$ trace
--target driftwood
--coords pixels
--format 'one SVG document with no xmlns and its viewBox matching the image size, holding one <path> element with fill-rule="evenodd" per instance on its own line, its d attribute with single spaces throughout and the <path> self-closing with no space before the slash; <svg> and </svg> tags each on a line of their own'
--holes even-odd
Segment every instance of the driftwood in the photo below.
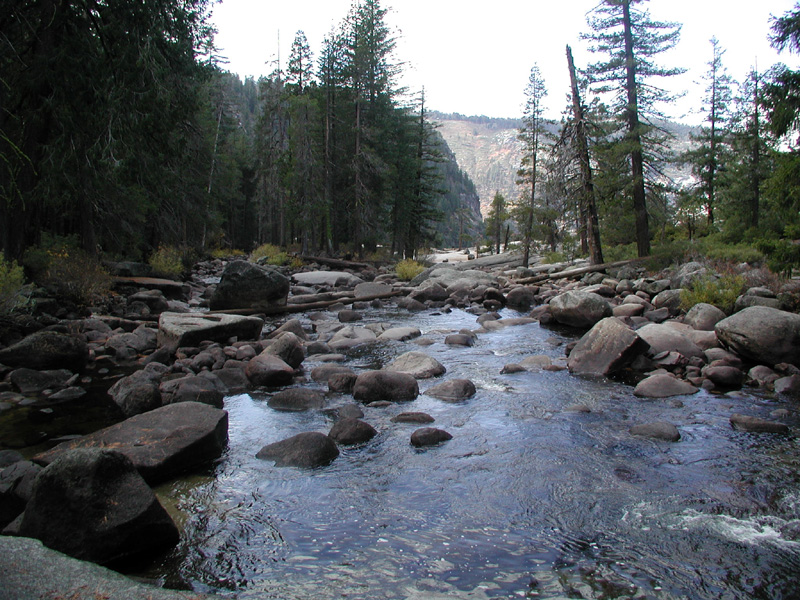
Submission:
<svg viewBox="0 0 800 600">
<path fill-rule="evenodd" d="M 388 293 L 359 297 L 352 296 L 317 302 L 301 304 L 289 304 L 281 306 L 274 306 L 257 308 L 210 311 L 205 314 L 218 314 L 253 315 L 259 314 L 274 315 L 292 313 L 296 313 L 325 308 L 339 303 L 346 304 L 388 298 L 406 294 L 405 291 L 397 290 Z"/>
<path fill-rule="evenodd" d="M 303 255 L 298 255 L 298 257 L 305 262 L 314 262 L 342 269 L 357 269 L 362 270 L 371 267 L 366 263 L 349 261 L 347 260 L 324 257 Z"/>
<path fill-rule="evenodd" d="M 582 275 L 593 272 L 602 271 L 608 268 L 620 267 L 642 261 L 648 259 L 646 257 L 639 258 L 600 264 L 586 267 L 549 274 L 545 274 L 516 280 L 516 283 L 527 284 L 532 283 L 536 283 L 549 280 L 567 278 Z"/>
</svg>

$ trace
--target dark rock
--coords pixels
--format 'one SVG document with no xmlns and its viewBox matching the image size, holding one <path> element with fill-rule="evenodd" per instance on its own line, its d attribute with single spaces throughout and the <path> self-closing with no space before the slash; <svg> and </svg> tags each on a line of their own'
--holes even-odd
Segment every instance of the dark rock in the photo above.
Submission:
<svg viewBox="0 0 800 600">
<path fill-rule="evenodd" d="M 411 444 L 416 447 L 424 447 L 436 445 L 445 441 L 451 440 L 453 436 L 448 432 L 438 428 L 426 427 L 414 431 L 411 436 Z"/>
<path fill-rule="evenodd" d="M 517 363 L 510 363 L 505 365 L 504 366 L 499 373 L 504 374 L 511 374 L 528 371 L 521 365 Z"/>
<path fill-rule="evenodd" d="M 773 308 L 760 306 L 747 308 L 717 323 L 715 329 L 718 338 L 724 346 L 743 356 L 764 364 L 773 365 L 784 362 L 800 366 L 800 315 L 779 310 Z"/>
<path fill-rule="evenodd" d="M 527 286 L 518 286 L 511 289 L 506 296 L 506 303 L 508 307 L 520 311 L 528 311 L 535 303 L 535 295 L 539 288 L 535 288 Z"/>
<path fill-rule="evenodd" d="M 48 402 L 53 403 L 64 403 L 73 401 L 81 398 L 87 394 L 86 390 L 78 386 L 71 386 L 53 394 L 48 397 Z"/>
<path fill-rule="evenodd" d="M 380 370 L 382 371 L 368 371 L 358 375 L 353 391 L 354 398 L 367 403 L 384 400 L 391 402 L 413 400 L 419 395 L 418 383 L 414 377 L 406 373 Z"/>
<path fill-rule="evenodd" d="M 655 309 L 648 311 L 644 312 L 644 317 L 649 321 L 656 323 L 662 323 L 667 320 L 671 316 L 667 308 L 662 308 L 660 309 Z"/>
<path fill-rule="evenodd" d="M 290 287 L 290 281 L 281 273 L 275 269 L 240 260 L 231 262 L 226 266 L 210 300 L 209 305 L 212 310 L 218 310 L 252 308 L 281 305 L 285 305 Z"/>
<path fill-rule="evenodd" d="M 312 369 L 311 376 L 312 380 L 318 383 L 324 384 L 328 384 L 330 377 L 335 374 L 340 374 L 355 375 L 355 372 L 349 367 L 337 364 L 323 364 Z"/>
<path fill-rule="evenodd" d="M 107 391 L 126 417 L 130 417 L 153 410 L 162 406 L 162 401 L 159 384 L 164 368 L 157 368 L 158 363 L 152 363 L 146 367 L 120 379 Z"/>
<path fill-rule="evenodd" d="M 277 467 L 287 467 L 316 468 L 330 464 L 340 453 L 334 441 L 327 435 L 317 432 L 307 432 L 298 434 L 287 439 L 264 446 L 255 456 L 260 459 L 274 461 Z"/>
<path fill-rule="evenodd" d="M 424 379 L 433 377 L 444 374 L 446 371 L 445 367 L 438 361 L 425 353 L 416 351 L 410 351 L 399 356 L 385 368 L 386 371 L 406 373 L 418 379 Z"/>
<path fill-rule="evenodd" d="M 191 375 L 184 377 L 162 382 L 159 386 L 163 404 L 167 405 L 182 402 L 198 402 L 219 408 L 223 408 L 223 400 L 226 390 L 224 384 L 214 375 L 208 376 Z"/>
<path fill-rule="evenodd" d="M 18 390 L 21 394 L 37 394 L 47 389 L 60 389 L 66 386 L 73 375 L 71 371 L 64 369 L 39 371 L 26 368 L 20 368 L 11 372 L 9 376 L 10 381 Z"/>
<path fill-rule="evenodd" d="M 238 393 L 245 391 L 251 388 L 251 384 L 245 372 L 245 365 L 237 366 L 238 367 L 227 366 L 214 372 L 214 373 L 226 388 L 229 394 Z"/>
<path fill-rule="evenodd" d="M 787 425 L 778 422 L 770 421 L 756 417 L 736 413 L 731 416 L 730 422 L 734 429 L 750 432 L 763 433 L 788 433 L 789 429 Z"/>
<path fill-rule="evenodd" d="M 678 379 L 668 374 L 655 374 L 641 381 L 635 388 L 633 393 L 637 396 L 651 398 L 660 398 L 697 393 L 699 390 L 687 382 Z"/>
<path fill-rule="evenodd" d="M 256 386 L 281 386 L 291 383 L 294 373 L 292 367 L 278 357 L 267 353 L 262 353 L 249 361 L 245 369 L 245 373 L 249 381 Z"/>
<path fill-rule="evenodd" d="M 377 433 L 374 427 L 359 419 L 355 418 L 344 418 L 337 421 L 333 426 L 328 435 L 336 442 L 343 445 L 352 445 L 366 442 L 372 439 Z"/>
<path fill-rule="evenodd" d="M 436 421 L 433 417 L 426 413 L 420 412 L 404 412 L 394 416 L 391 420 L 391 422 L 398 423 L 426 424 Z"/>
<path fill-rule="evenodd" d="M 278 337 L 264 350 L 262 354 L 273 355 L 278 357 L 295 370 L 301 365 L 305 358 L 305 354 L 302 342 L 295 334 L 289 332 L 285 332 Z"/>
<path fill-rule="evenodd" d="M 20 460 L 0 470 L 0 529 L 4 528 L 21 514 L 32 495 L 34 481 L 43 467 L 26 460 Z"/>
<path fill-rule="evenodd" d="M 681 436 L 677 428 L 673 424 L 666 422 L 655 422 L 636 425 L 630 428 L 631 435 L 641 436 L 673 442 L 679 441 Z"/>
<path fill-rule="evenodd" d="M 157 289 L 156 289 L 137 292 L 128 297 L 127 302 L 128 305 L 138 302 L 145 304 L 149 310 L 149 314 L 159 314 L 168 310 L 169 306 L 168 302 L 162 291 Z"/>
<path fill-rule="evenodd" d="M 711 365 L 703 369 L 703 375 L 709 379 L 717 386 L 724 388 L 740 388 L 744 380 L 744 373 L 739 369 L 733 366 L 719 365 Z"/>
<path fill-rule="evenodd" d="M 377 338 L 380 340 L 407 341 L 421 336 L 421 331 L 415 327 L 393 327 L 382 332 Z"/>
<path fill-rule="evenodd" d="M 73 371 L 80 371 L 86 364 L 89 357 L 89 352 L 87 344 L 79 338 L 66 334 L 49 331 L 39 331 L 24 338 L 15 344 L 0 350 L 0 363 L 10 367 L 25 367 L 38 370 L 57 369 L 63 368 Z"/>
<path fill-rule="evenodd" d="M 581 328 L 590 328 L 602 319 L 612 315 L 612 309 L 608 302 L 600 295 L 578 291 L 569 291 L 553 298 L 549 304 L 552 315 L 558 323 L 572 327 Z"/>
<path fill-rule="evenodd" d="M 475 395 L 476 391 L 475 385 L 469 379 L 451 379 L 428 389 L 424 394 L 449 402 L 455 402 L 467 399 Z"/>
<path fill-rule="evenodd" d="M 776 392 L 793 396 L 800 396 L 800 375 L 795 374 L 775 380 L 774 383 L 774 388 Z"/>
<path fill-rule="evenodd" d="M 338 320 L 343 323 L 348 323 L 363 320 L 363 315 L 355 310 L 347 309 L 343 309 L 338 312 L 337 315 Z"/>
<path fill-rule="evenodd" d="M 570 372 L 578 374 L 606 376 L 615 373 L 623 368 L 638 355 L 647 350 L 648 346 L 635 332 L 616 317 L 610 317 L 600 321 L 588 332 L 581 338 L 569 354 L 568 365 Z"/>
<path fill-rule="evenodd" d="M 455 346 L 472 347 L 475 341 L 475 336 L 471 335 L 463 334 L 457 333 L 459 334 L 450 334 L 445 337 L 444 343 L 451 346 Z"/>
<path fill-rule="evenodd" d="M 304 388 L 294 388 L 280 391 L 269 398 L 268 405 L 275 410 L 298 412 L 314 409 L 321 409 L 324 404 L 324 398 L 322 394 L 315 390 Z"/>
<path fill-rule="evenodd" d="M 0 450 L 0 469 L 3 469 L 17 462 L 24 460 L 24 456 L 16 450 L 9 450 Z"/>
<path fill-rule="evenodd" d="M 220 456 L 227 444 L 228 412 L 195 402 L 181 402 L 144 413 L 86 436 L 62 443 L 52 449 L 34 456 L 33 461 L 39 464 L 48 465 L 64 454 L 77 448 L 111 448 L 126 455 L 146 480 L 151 484 L 162 482 L 176 475 L 206 465 Z"/>
<path fill-rule="evenodd" d="M 192 313 L 162 313 L 159 318 L 158 344 L 174 349 L 179 347 L 196 346 L 205 341 L 227 342 L 231 337 L 239 340 L 258 339 L 264 324 L 263 320 L 256 317 L 222 314 Z"/>
<path fill-rule="evenodd" d="M 335 393 L 352 393 L 357 377 L 356 373 L 333 373 L 328 379 L 328 390 Z"/>
<path fill-rule="evenodd" d="M 760 386 L 767 386 L 772 384 L 781 377 L 766 365 L 757 365 L 748 371 L 748 379 L 756 384 Z"/>
<path fill-rule="evenodd" d="M 349 403 L 335 409 L 333 411 L 337 419 L 353 418 L 358 419 L 364 417 L 364 413 L 360 405 L 353 403 Z"/>
<path fill-rule="evenodd" d="M 696 330 L 713 331 L 717 323 L 726 317 L 725 313 L 715 306 L 707 303 L 699 303 L 691 307 L 684 318 L 684 322 L 692 327 Z"/>
<path fill-rule="evenodd" d="M 134 557 L 150 555 L 155 551 L 174 545 L 180 539 L 177 528 L 154 494 L 128 457 L 117 451 L 97 448 L 84 448 L 64 453 L 41 472 L 34 483 L 32 496 L 26 508 L 19 531 L 24 536 L 39 539 L 49 547 L 80 559 L 106 564 Z"/>
<path fill-rule="evenodd" d="M 653 306 L 657 309 L 666 309 L 671 317 L 679 314 L 681 309 L 681 289 L 671 289 L 669 290 L 665 290 L 655 295 L 652 300 Z"/>
</svg>

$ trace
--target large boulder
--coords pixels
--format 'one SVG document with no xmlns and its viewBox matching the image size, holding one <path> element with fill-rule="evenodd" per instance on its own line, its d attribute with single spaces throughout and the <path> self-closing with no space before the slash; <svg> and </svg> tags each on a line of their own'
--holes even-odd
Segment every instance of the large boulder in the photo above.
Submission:
<svg viewBox="0 0 800 600">
<path fill-rule="evenodd" d="M 278 468 L 288 466 L 292 467 L 313 468 L 324 466 L 330 463 L 340 454 L 336 444 L 329 436 L 318 432 L 305 432 L 265 446 L 256 454 L 257 458 L 264 460 L 272 460 Z"/>
<path fill-rule="evenodd" d="M 680 380 L 668 374 L 654 374 L 638 383 L 633 392 L 635 396 L 651 398 L 662 398 L 681 395 L 690 395 L 698 392 L 699 390 L 686 381 Z"/>
<path fill-rule="evenodd" d="M 476 388 L 473 382 L 467 379 L 451 379 L 428 389 L 424 394 L 449 402 L 456 402 L 470 398 L 476 394 Z"/>
<path fill-rule="evenodd" d="M 280 305 L 285 305 L 290 288 L 290 280 L 275 269 L 240 260 L 230 263 L 226 266 L 210 300 L 209 305 L 212 310 L 255 308 Z"/>
<path fill-rule="evenodd" d="M 650 354 L 655 355 L 665 352 L 675 351 L 681 354 L 687 358 L 698 357 L 703 357 L 703 351 L 692 339 L 678 328 L 672 325 L 651 323 L 637 329 L 636 333 L 650 345 Z"/>
<path fill-rule="evenodd" d="M 612 307 L 601 295 L 579 291 L 568 291 L 551 299 L 549 304 L 551 312 L 556 321 L 564 325 L 579 328 L 590 328 L 602 319 L 612 316 Z"/>
<path fill-rule="evenodd" d="M 324 405 L 324 397 L 319 391 L 307 388 L 293 388 L 280 391 L 272 395 L 268 401 L 268 405 L 275 410 L 295 412 L 299 412 L 314 409 L 321 409 Z"/>
<path fill-rule="evenodd" d="M 203 375 L 191 375 L 162 382 L 159 386 L 163 404 L 167 405 L 182 402 L 198 402 L 219 408 L 223 408 L 223 398 L 228 389 L 214 374 L 205 374 Z"/>
<path fill-rule="evenodd" d="M 386 371 L 392 371 L 410 374 L 417 379 L 425 379 L 444 374 L 447 370 L 441 363 L 432 357 L 422 352 L 416 351 L 410 351 L 399 356 L 386 367 Z"/>
<path fill-rule="evenodd" d="M 191 313 L 178 313 L 164 312 L 159 317 L 158 344 L 172 348 L 197 346 L 204 341 L 214 341 L 224 343 L 233 338 L 240 340 L 250 340 L 259 338 L 264 324 L 263 320 L 258 317 L 223 314 Z"/>
<path fill-rule="evenodd" d="M 273 341 L 263 352 L 264 354 L 276 356 L 295 369 L 299 367 L 303 362 L 305 357 L 305 353 L 302 342 L 298 336 L 290 332 L 284 332 Z"/>
<path fill-rule="evenodd" d="M 39 331 L 28 336 L 9 347 L 0 350 L 0 363 L 10 367 L 24 367 L 40 370 L 63 368 L 74 371 L 80 370 L 86 365 L 89 355 L 88 346 L 85 341 L 74 336 L 52 331 Z"/>
<path fill-rule="evenodd" d="M 359 374 L 354 385 L 353 392 L 354 399 L 365 402 L 382 401 L 405 401 L 414 400 L 419 394 L 419 389 L 417 381 L 413 376 L 406 373 L 380 370 L 382 371 L 369 371 Z"/>
<path fill-rule="evenodd" d="M 716 306 L 706 303 L 697 303 L 689 309 L 684 319 L 684 323 L 691 326 L 694 330 L 709 331 L 713 331 L 717 323 L 727 317 L 725 313 Z"/>
<path fill-rule="evenodd" d="M 262 352 L 262 353 L 250 360 L 245 368 L 245 373 L 249 381 L 256 386 L 278 386 L 290 384 L 294 375 L 294 371 L 290 365 L 277 356 Z"/>
<path fill-rule="evenodd" d="M 46 466 L 69 451 L 80 448 L 111 448 L 127 456 L 149 484 L 162 482 L 176 475 L 207 465 L 221 455 L 227 443 L 228 415 L 226 411 L 196 402 L 182 402 L 162 407 L 134 417 L 86 436 L 64 442 L 47 451 L 33 457 L 34 462 Z"/>
<path fill-rule="evenodd" d="M 156 363 L 152 363 L 146 367 L 118 380 L 107 392 L 120 408 L 125 417 L 130 417 L 156 409 L 162 406 L 162 399 L 159 387 L 160 379 L 165 369 L 163 365 L 159 368 Z"/>
<path fill-rule="evenodd" d="M 629 327 L 616 317 L 609 317 L 600 321 L 580 339 L 569 355 L 568 366 L 570 372 L 578 374 L 605 376 L 615 373 L 629 364 L 634 358 L 648 349 L 648 344 Z"/>
<path fill-rule="evenodd" d="M 179 534 L 176 526 L 129 458 L 118 451 L 98 448 L 85 448 L 65 452 L 39 474 L 33 486 L 33 493 L 24 513 L 20 527 L 21 536 L 37 538 L 49 547 L 74 557 L 103 564 L 114 563 L 125 559 L 148 555 L 178 542 Z"/>
<path fill-rule="evenodd" d="M 786 362 L 800 367 L 800 315 L 764 306 L 752 306 L 716 323 L 715 329 L 717 336 L 722 344 L 738 354 L 763 364 L 772 365 Z"/>
<path fill-rule="evenodd" d="M 377 435 L 377 430 L 369 424 L 357 418 L 343 418 L 336 421 L 329 433 L 329 437 L 338 443 L 344 445 L 352 445 L 367 442 Z"/>
</svg>

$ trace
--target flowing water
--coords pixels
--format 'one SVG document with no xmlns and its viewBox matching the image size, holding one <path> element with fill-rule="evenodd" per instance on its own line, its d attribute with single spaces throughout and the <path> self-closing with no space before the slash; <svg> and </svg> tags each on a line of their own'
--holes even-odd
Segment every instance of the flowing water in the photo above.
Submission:
<svg viewBox="0 0 800 600">
<path fill-rule="evenodd" d="M 167 584 L 241 599 L 360 598 L 660 598 L 800 598 L 800 546 L 785 529 L 800 526 L 800 458 L 796 437 L 734 432 L 727 419 L 736 411 L 766 417 L 778 407 L 793 411 L 785 421 L 797 428 L 793 404 L 743 391 L 720 396 L 703 392 L 678 399 L 646 400 L 635 398 L 628 384 L 577 378 L 566 371 L 500 375 L 503 366 L 535 353 L 562 359 L 567 335 L 528 324 L 480 334 L 474 348 L 448 347 L 443 342 L 446 332 L 478 327 L 473 315 L 460 311 L 422 316 L 388 311 L 372 312 L 369 319 L 419 327 L 435 344 L 423 349 L 448 367 L 446 376 L 421 382 L 419 399 L 385 408 L 364 407 L 365 418 L 380 434 L 365 445 L 343 449 L 332 465 L 314 470 L 279 468 L 254 456 L 262 446 L 304 431 L 328 431 L 333 421 L 324 412 L 284 413 L 268 408 L 265 395 L 243 394 L 225 399 L 230 416 L 229 449 L 209 476 L 188 478 L 159 488 L 160 498 L 180 511 L 183 533 L 181 544 L 149 573 Z M 408 441 L 416 425 L 390 423 L 391 417 L 403 411 L 427 411 L 454 438 L 440 446 L 416 450 Z M 347 364 L 356 369 L 377 368 L 399 354 L 419 347 L 412 343 L 373 344 L 350 355 Z M 479 391 L 472 399 L 448 404 L 423 394 L 425 389 L 451 376 L 472 379 Z M 632 424 L 668 420 L 678 426 L 683 439 L 673 444 L 629 435 Z M 330 407 L 353 401 L 351 397 L 331 395 Z M 574 404 L 588 405 L 592 412 L 564 410 Z"/>
</svg>

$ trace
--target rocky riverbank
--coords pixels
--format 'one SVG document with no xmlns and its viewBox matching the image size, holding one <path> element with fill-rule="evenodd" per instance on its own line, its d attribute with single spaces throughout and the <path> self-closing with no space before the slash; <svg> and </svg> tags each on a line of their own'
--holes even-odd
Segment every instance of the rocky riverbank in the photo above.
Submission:
<svg viewBox="0 0 800 600">
<path fill-rule="evenodd" d="M 447 367 L 426 354 L 421 330 L 361 320 L 375 307 L 389 303 L 407 312 L 465 310 L 476 315 L 476 328 L 446 334 L 445 344 L 464 347 L 500 328 L 538 324 L 584 332 L 560 361 L 537 355 L 503 367 L 503 373 L 568 369 L 577 377 L 624 376 L 639 397 L 683 396 L 704 389 L 724 392 L 745 385 L 763 386 L 781 394 L 797 395 L 800 388 L 800 316 L 785 310 L 795 288 L 787 287 L 782 296 L 755 284 L 736 302 L 740 310 L 730 317 L 709 305 L 680 309 L 680 289 L 707 268 L 696 263 L 649 277 L 633 266 L 528 284 L 520 283 L 539 274 L 495 257 L 457 264 L 439 264 L 409 283 L 399 282 L 391 271 L 366 266 L 337 272 L 314 265 L 296 274 L 235 261 L 200 264 L 189 283 L 128 279 L 114 314 L 53 323 L 0 351 L 4 411 L 66 404 L 82 397 L 102 374 L 114 378 L 108 390 L 122 422 L 87 436 L 64 440 L 50 449 L 25 458 L 10 448 L 1 454 L 7 466 L 0 474 L 0 509 L 6 533 L 36 537 L 67 554 L 115 566 L 132 556 L 150 553 L 174 543 L 176 532 L 148 487 L 179 474 L 205 468 L 224 452 L 227 424 L 223 398 L 238 391 L 266 391 L 271 408 L 286 411 L 325 410 L 329 397 L 353 397 L 351 402 L 338 402 L 330 431 L 305 433 L 263 446 L 257 455 L 278 465 L 312 468 L 337 460 L 340 446 L 363 443 L 377 433 L 359 407 L 414 399 L 419 392 L 418 379 L 438 377 L 444 381 L 425 392 L 447 401 L 460 401 L 475 395 L 475 385 L 467 379 L 447 379 Z M 409 343 L 410 350 L 378 370 L 356 371 L 339 363 L 362 345 L 400 340 Z M 417 424 L 408 441 L 416 447 L 446 443 L 452 433 L 430 426 L 430 415 L 403 412 L 397 421 Z M 730 414 L 730 426 L 759 432 L 790 433 L 794 418 L 783 411 L 766 420 L 743 414 Z M 665 421 L 633 425 L 630 434 L 679 441 L 680 429 Z M 119 528 L 92 537 L 98 522 L 110 522 Z M 520 316 L 502 319 L 496 310 L 512 307 Z M 143 538 L 152 543 L 145 549 L 134 544 Z M 124 505 L 124 519 L 110 508 Z M 294 311 L 308 316 L 302 320 L 290 318 Z"/>
</svg>

